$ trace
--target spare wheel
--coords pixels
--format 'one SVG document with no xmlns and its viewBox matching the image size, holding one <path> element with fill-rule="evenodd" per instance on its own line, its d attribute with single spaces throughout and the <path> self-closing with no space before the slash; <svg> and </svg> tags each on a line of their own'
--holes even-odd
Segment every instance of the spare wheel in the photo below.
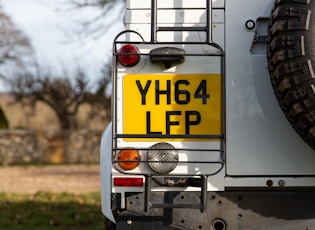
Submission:
<svg viewBox="0 0 315 230">
<path fill-rule="evenodd" d="M 272 85 L 276 96 L 281 107 L 289 121 L 302 138 L 315 150 L 315 75 L 313 67 L 315 67 L 315 0 L 276 0 L 271 14 L 268 32 L 268 52 L 267 50 L 268 66 Z"/>
</svg>

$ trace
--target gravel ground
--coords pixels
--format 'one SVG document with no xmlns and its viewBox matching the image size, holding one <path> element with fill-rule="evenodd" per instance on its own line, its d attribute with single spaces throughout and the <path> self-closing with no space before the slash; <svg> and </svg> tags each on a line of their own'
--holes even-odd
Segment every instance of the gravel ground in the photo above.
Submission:
<svg viewBox="0 0 315 230">
<path fill-rule="evenodd" d="M 58 192 L 83 193 L 100 191 L 100 169 L 99 165 L 54 165 L 50 166 L 0 166 L 0 192 L 6 192 L 30 194 L 42 191 L 47 192 Z"/>
</svg>

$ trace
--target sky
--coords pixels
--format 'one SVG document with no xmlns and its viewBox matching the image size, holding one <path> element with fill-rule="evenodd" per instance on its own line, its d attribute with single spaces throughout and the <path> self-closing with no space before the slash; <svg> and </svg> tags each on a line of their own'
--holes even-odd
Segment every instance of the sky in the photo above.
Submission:
<svg viewBox="0 0 315 230">
<path fill-rule="evenodd" d="M 56 72 L 56 74 L 61 73 L 65 70 L 70 73 L 78 67 L 78 66 L 85 70 L 91 81 L 99 79 L 100 75 L 100 70 L 105 63 L 110 60 L 113 39 L 123 28 L 122 18 L 114 26 L 110 28 L 106 34 L 96 38 L 90 37 L 85 37 L 80 39 L 71 31 L 76 25 L 71 16 L 75 16 L 76 19 L 92 17 L 98 13 L 97 9 L 88 9 L 83 12 L 68 11 L 62 3 L 68 0 L 0 0 L 6 14 L 9 15 L 19 30 L 21 30 L 30 40 L 31 44 L 34 49 L 37 60 L 41 67 L 47 68 L 51 71 Z M 6 90 L 4 86 L 0 83 L 0 92 Z"/>
</svg>

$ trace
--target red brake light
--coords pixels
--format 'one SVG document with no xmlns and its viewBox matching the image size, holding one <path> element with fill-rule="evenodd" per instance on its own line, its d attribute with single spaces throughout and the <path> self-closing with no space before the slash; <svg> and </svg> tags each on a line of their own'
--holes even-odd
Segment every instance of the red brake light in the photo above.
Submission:
<svg viewBox="0 0 315 230">
<path fill-rule="evenodd" d="M 127 67 L 131 67 L 135 65 L 139 62 L 140 58 L 139 51 L 137 47 L 133 45 L 128 44 L 121 47 L 118 52 L 118 58 L 121 64 Z"/>
<path fill-rule="evenodd" d="M 118 177 L 113 179 L 114 185 L 115 186 L 135 186 L 139 187 L 143 186 L 144 182 L 143 183 L 143 178 L 124 178 Z"/>
</svg>

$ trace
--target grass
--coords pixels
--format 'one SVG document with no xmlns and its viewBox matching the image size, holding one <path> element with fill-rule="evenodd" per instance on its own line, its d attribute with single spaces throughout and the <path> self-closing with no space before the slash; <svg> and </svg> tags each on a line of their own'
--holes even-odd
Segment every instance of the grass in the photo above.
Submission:
<svg viewBox="0 0 315 230">
<path fill-rule="evenodd" d="M 90 230 L 103 229 L 104 218 L 103 217 L 100 208 L 101 204 L 100 197 L 100 193 L 77 194 L 63 193 L 58 194 L 52 193 L 40 192 L 35 194 L 24 194 L 0 193 L 0 229 L 17 230 L 50 230 L 54 229 L 63 230 L 79 229 Z"/>
</svg>

